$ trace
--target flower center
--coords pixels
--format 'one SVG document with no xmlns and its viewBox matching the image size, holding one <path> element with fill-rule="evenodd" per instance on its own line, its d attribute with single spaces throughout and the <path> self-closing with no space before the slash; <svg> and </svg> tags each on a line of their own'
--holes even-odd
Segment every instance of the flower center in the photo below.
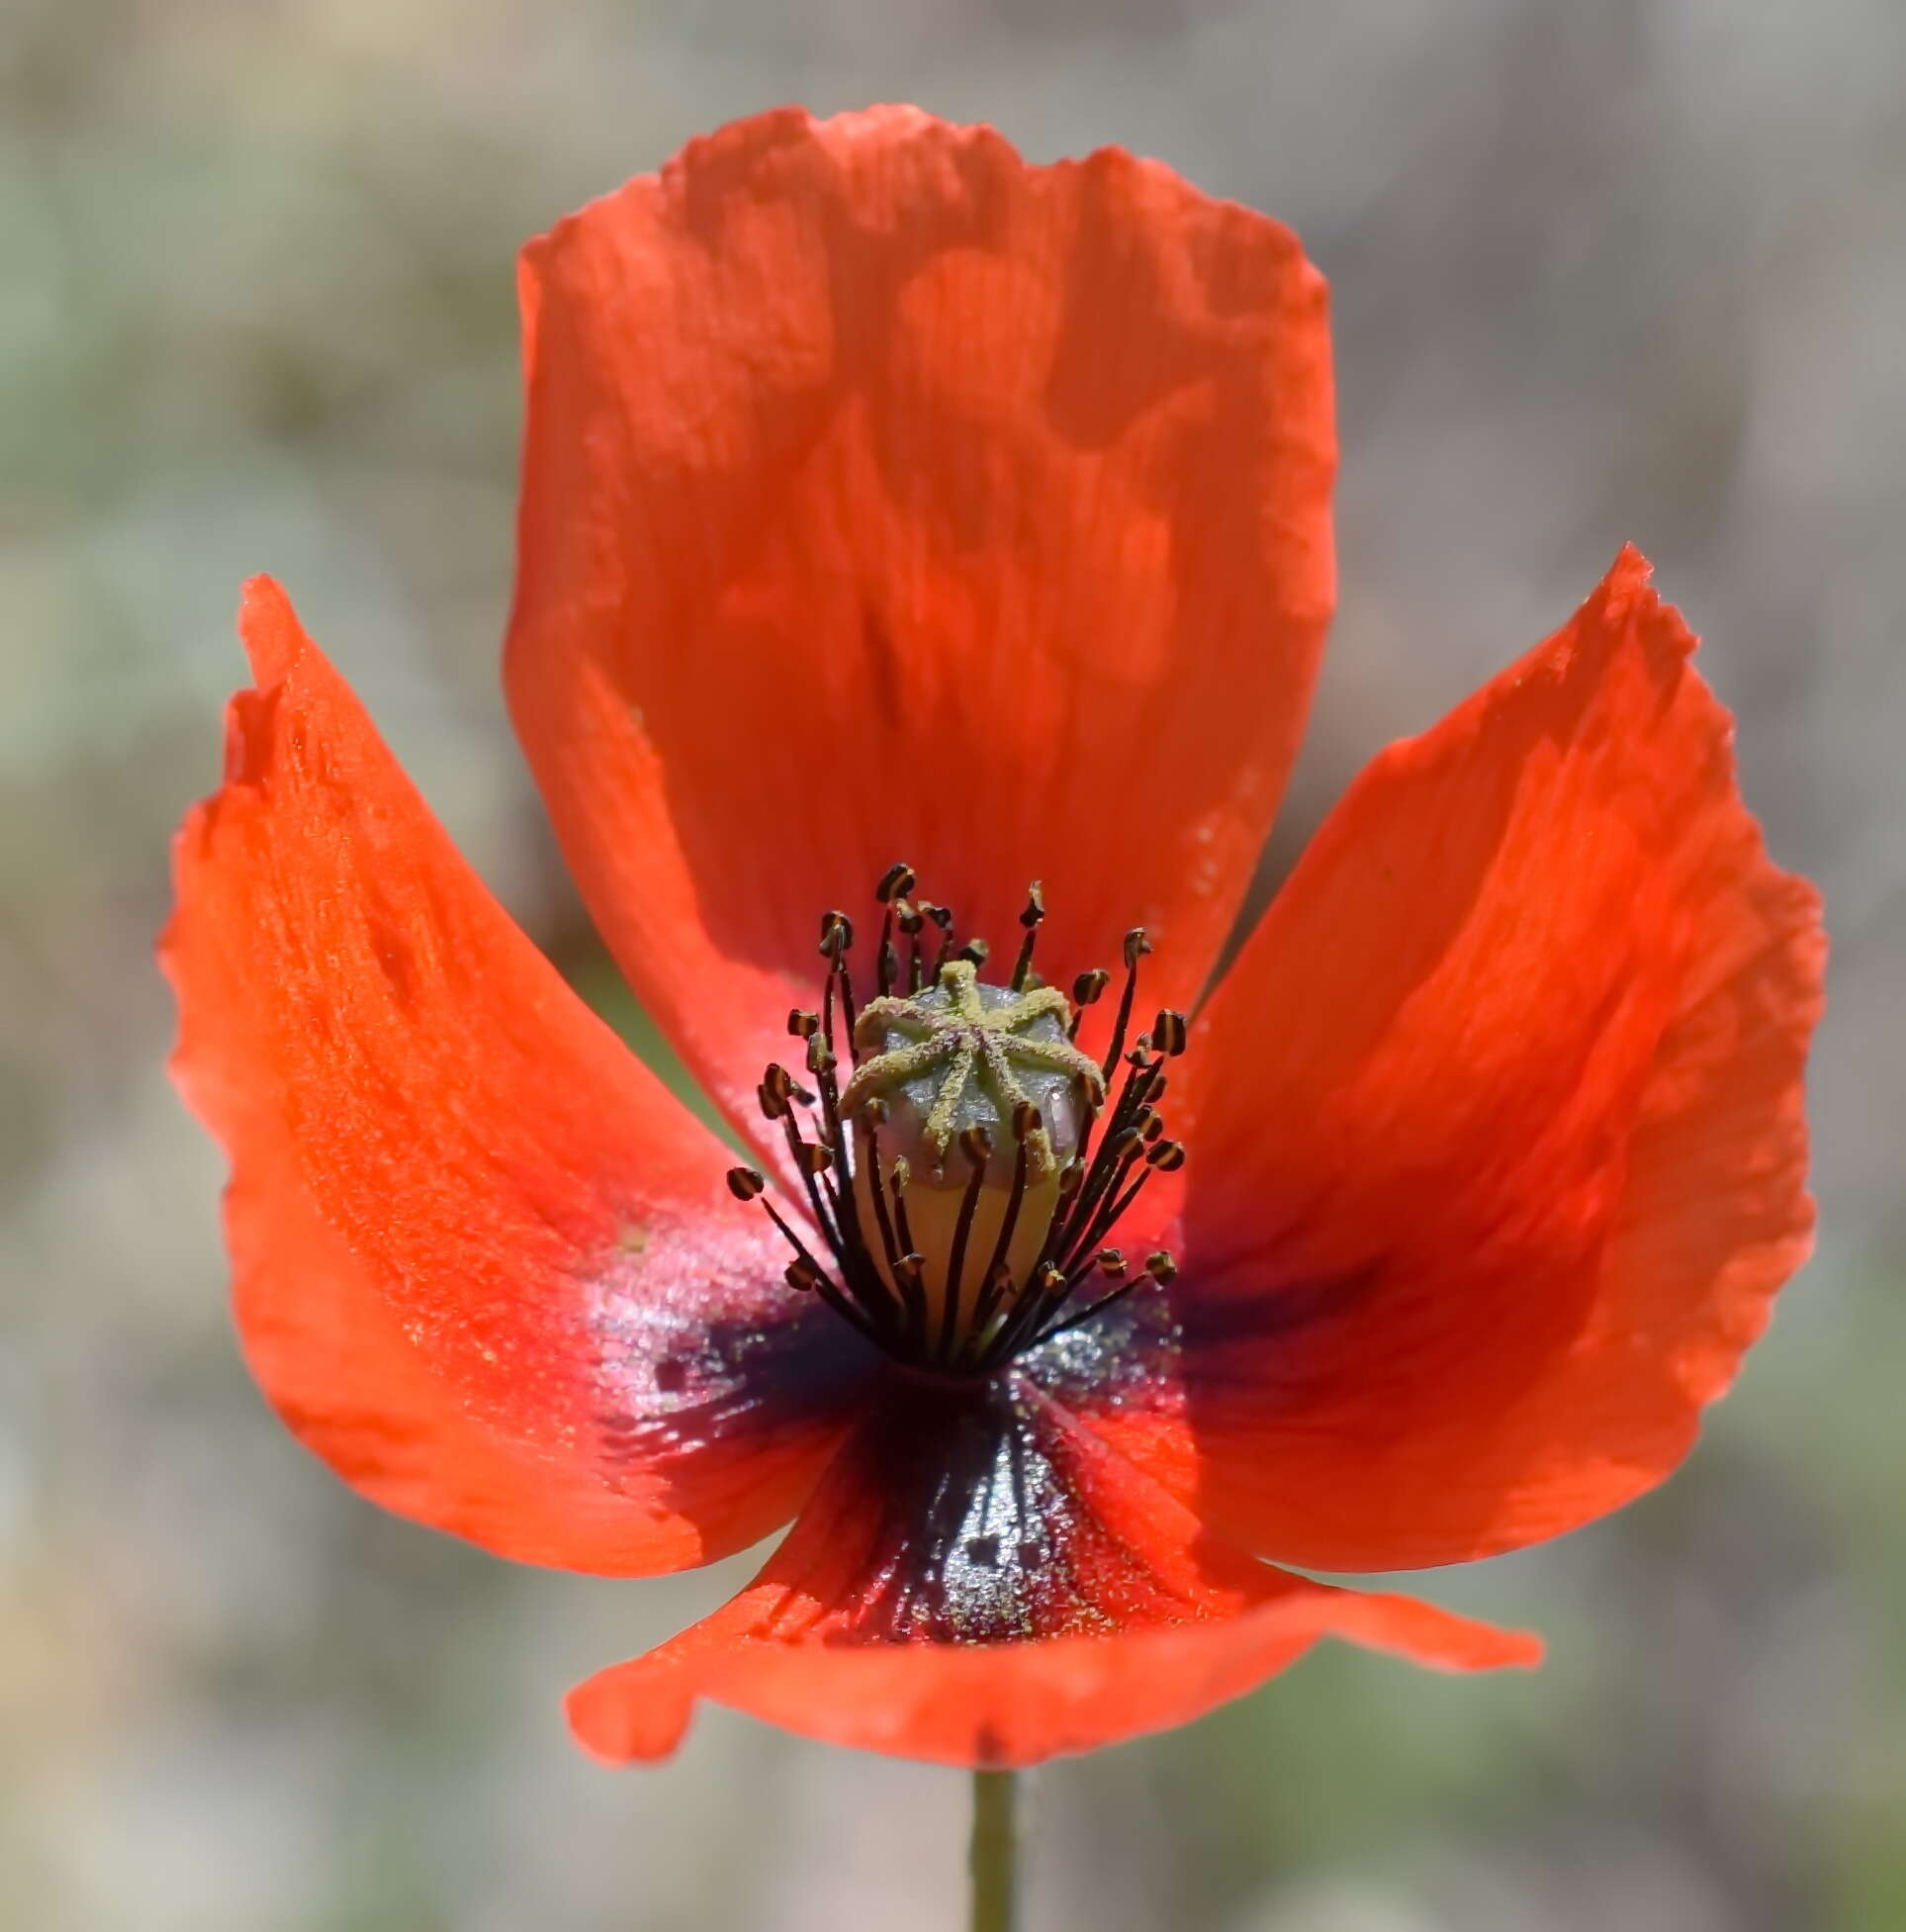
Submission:
<svg viewBox="0 0 1906 1932">
<path fill-rule="evenodd" d="M 739 1199 L 760 1200 L 794 1251 L 784 1277 L 794 1290 L 817 1293 L 879 1347 L 912 1366 L 944 1374 L 982 1374 L 1059 1331 L 1077 1326 L 1140 1286 L 1169 1281 L 1176 1266 L 1162 1250 L 1135 1269 L 1107 1239 L 1152 1173 L 1182 1166 L 1184 1148 L 1167 1138 L 1157 1105 L 1167 1085 L 1162 1062 L 1185 1050 L 1186 1019 L 1168 1008 L 1128 1046 L 1142 957 L 1151 950 L 1141 928 L 1125 935 L 1125 981 L 1102 1059 L 1077 1045 L 1085 1008 L 1097 1004 L 1112 980 L 1104 969 L 1079 974 L 1069 1000 L 1033 970 L 1044 900 L 1036 881 L 1021 919 L 1023 939 L 1007 985 L 980 979 L 990 949 L 976 938 L 955 949 L 952 911 L 913 894 L 913 869 L 897 864 L 874 888 L 883 911 L 875 971 L 877 994 L 857 1010 L 851 966 L 853 924 L 838 910 L 823 915 L 819 950 L 828 963 L 820 1009 L 790 1012 L 787 1029 L 804 1047 L 813 1091 L 777 1063 L 769 1065 L 757 1093 L 765 1118 L 780 1125 L 819 1239 L 810 1242 L 767 1197 L 765 1176 L 749 1167 L 731 1169 L 727 1183 Z M 844 1039 L 852 1068 L 842 1080 L 836 1039 Z"/>
</svg>

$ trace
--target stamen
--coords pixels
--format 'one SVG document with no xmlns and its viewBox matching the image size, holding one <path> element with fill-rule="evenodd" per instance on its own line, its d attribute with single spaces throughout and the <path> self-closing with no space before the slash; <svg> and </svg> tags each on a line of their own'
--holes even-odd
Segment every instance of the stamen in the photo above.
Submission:
<svg viewBox="0 0 1906 1932">
<path fill-rule="evenodd" d="M 912 1346 L 924 1357 L 927 1348 L 929 1309 L 925 1285 L 925 1259 L 920 1253 L 911 1251 L 902 1257 L 896 1268 L 896 1282 L 907 1310 L 909 1335 Z"/>
<path fill-rule="evenodd" d="M 853 925 L 847 915 L 833 908 L 821 915 L 819 952 L 831 962 L 838 964 L 852 947 L 854 939 Z"/>
<path fill-rule="evenodd" d="M 922 951 L 920 936 L 925 921 L 922 911 L 909 900 L 899 899 L 895 907 L 899 929 L 908 941 L 908 989 L 910 994 L 918 994 L 922 989 Z"/>
<path fill-rule="evenodd" d="M 984 1278 L 989 1287 L 998 1276 L 1003 1294 L 1011 1279 L 1007 1261 L 1026 1196 L 1030 1155 L 1035 1136 L 1044 1136 L 1044 1125 L 1039 1110 L 1029 1103 L 1022 1103 L 1013 1111 L 1013 1133 L 1016 1144 L 1014 1174 L 1011 1189 Z M 976 1313 L 973 1326 L 976 1333 L 982 1329 L 991 1312 L 989 1307 L 985 1318 Z"/>
<path fill-rule="evenodd" d="M 1159 1250 L 1150 1255 L 1141 1271 L 1046 1332 L 1047 1337 L 1064 1334 L 1087 1323 L 1139 1287 L 1148 1284 L 1167 1286 L 1177 1275 L 1176 1262 L 1167 1250 Z"/>
<path fill-rule="evenodd" d="M 834 1051 L 834 1026 L 835 1000 L 839 999 L 842 1023 L 849 1040 L 850 1053 L 857 1020 L 847 960 L 854 936 L 852 924 L 845 914 L 831 910 L 822 917 L 820 952 L 829 962 L 829 970 L 825 984 L 822 1014 L 822 1035 L 830 1052 Z"/>
<path fill-rule="evenodd" d="M 888 1120 L 889 1110 L 885 1102 L 875 1099 L 862 1112 L 862 1155 L 869 1175 L 877 1177 L 880 1171 L 878 1129 Z M 898 1244 L 885 1191 L 877 1182 L 869 1190 L 875 1210 L 875 1219 L 881 1239 L 882 1252 L 890 1274 L 897 1266 L 902 1251 Z"/>
<path fill-rule="evenodd" d="M 983 1347 L 986 1331 L 1002 1305 L 1013 1292 L 1015 1285 L 1010 1270 L 1001 1262 L 990 1266 L 969 1326 L 969 1351 Z"/>
<path fill-rule="evenodd" d="M 1113 1069 L 1124 1053 L 1126 1037 L 1135 997 L 1139 960 L 1153 950 L 1142 928 L 1135 928 L 1126 935 L 1123 952 L 1127 974 L 1118 1009 L 1111 1046 L 1103 1063 L 1104 1078 L 1109 1085 Z"/>
<path fill-rule="evenodd" d="M 908 1219 L 905 1195 L 911 1180 L 910 1164 L 903 1158 L 895 1158 L 890 1171 L 890 1188 L 896 1229 L 901 1246 L 910 1254 L 916 1250 Z"/>
<path fill-rule="evenodd" d="M 925 917 L 940 928 L 941 936 L 939 947 L 928 980 L 929 985 L 938 985 L 950 957 L 953 943 L 953 915 L 951 908 L 922 899 L 918 905 Z"/>
<path fill-rule="evenodd" d="M 843 1247 L 839 1212 L 830 1213 L 828 1204 L 824 1204 L 818 1179 L 832 1164 L 832 1154 L 829 1149 L 805 1142 L 790 1112 L 783 1109 L 782 1123 L 790 1159 L 802 1179 L 816 1224 L 829 1245 L 839 1253 Z M 834 1199 L 830 1190 L 829 1203 L 833 1205 Z"/>
<path fill-rule="evenodd" d="M 811 1287 L 833 1309 L 869 1339 L 879 1339 L 863 1313 L 835 1284 L 771 1200 L 763 1195 L 762 1204 L 773 1225 L 795 1251 L 795 1264 L 801 1269 L 803 1286 Z"/>
<path fill-rule="evenodd" d="M 1025 930 L 1022 945 L 1010 983 L 1013 991 L 1018 992 L 1024 989 L 1031 969 L 1039 928 L 1046 915 L 1041 882 L 1036 879 L 1030 884 L 1028 904 L 1020 916 L 1020 922 Z"/>
<path fill-rule="evenodd" d="M 988 1369 L 1011 1357 L 1044 1334 L 1050 1317 L 1062 1303 L 1066 1292 L 1065 1274 L 1050 1261 L 1040 1263 L 1008 1322 L 981 1356 L 979 1366 Z"/>
<path fill-rule="evenodd" d="M 891 993 L 900 969 L 900 955 L 894 952 L 894 919 L 903 901 L 899 894 L 913 891 L 913 868 L 907 864 L 887 867 L 880 874 L 880 881 L 872 890 L 872 894 L 886 910 L 880 919 L 880 956 L 876 977 L 882 1000 Z"/>
<path fill-rule="evenodd" d="M 943 1305 L 940 1353 L 943 1360 L 953 1360 L 960 1292 L 965 1256 L 980 1191 L 993 1150 L 992 1139 L 981 1126 L 965 1128 L 960 1137 L 960 1150 L 972 1168 L 962 1198 L 953 1235 Z"/>
</svg>

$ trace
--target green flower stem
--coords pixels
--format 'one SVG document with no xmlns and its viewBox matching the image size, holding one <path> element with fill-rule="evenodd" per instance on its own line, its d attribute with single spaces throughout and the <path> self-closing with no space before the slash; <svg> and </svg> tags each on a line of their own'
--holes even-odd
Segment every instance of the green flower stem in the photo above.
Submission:
<svg viewBox="0 0 1906 1932">
<path fill-rule="evenodd" d="M 1017 1774 L 1011 1771 L 978 1771 L 973 1774 L 973 1807 L 969 1857 L 971 1880 L 970 1932 L 1015 1932 L 1020 1920 L 1017 1905 L 1018 1831 L 1017 1826 Z"/>
</svg>

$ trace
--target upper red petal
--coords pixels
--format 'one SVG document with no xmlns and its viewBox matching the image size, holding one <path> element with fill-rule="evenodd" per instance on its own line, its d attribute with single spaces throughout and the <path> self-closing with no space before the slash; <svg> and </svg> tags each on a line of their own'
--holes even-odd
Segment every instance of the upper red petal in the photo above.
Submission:
<svg viewBox="0 0 1906 1932">
<path fill-rule="evenodd" d="M 463 864 L 274 584 L 249 587 L 242 621 L 257 683 L 231 702 L 225 787 L 190 816 L 175 846 L 178 908 L 161 949 L 182 1009 L 176 1078 L 233 1161 L 227 1210 L 239 1326 L 252 1367 L 291 1426 L 349 1480 L 382 1503 L 517 1557 L 608 1572 L 671 1569 L 745 1545 L 793 1513 L 837 1434 L 848 1331 L 823 1313 L 789 1320 L 790 1295 L 768 1292 L 778 1262 L 722 1190 L 723 1150 L 578 1000 Z"/>
<path fill-rule="evenodd" d="M 1816 892 L 1770 865 L 1734 782 L 1731 721 L 1687 661 L 1695 642 L 1629 550 L 1570 624 L 1423 737 L 1392 748 L 1361 775 L 1210 1003 L 1189 1060 L 1197 1075 L 1174 1327 L 1129 1325 L 1121 1400 L 1093 1417 L 1103 1430 L 1252 1547 L 1274 1557 L 1341 1570 L 1424 1565 L 1498 1551 L 1568 1529 L 1624 1502 L 1674 1468 L 1811 1242 L 1801 1076 L 1825 967 Z"/>
<path fill-rule="evenodd" d="M 1186 1509 L 1021 1379 L 991 1391 L 937 1398 L 916 1388 L 896 1392 L 850 1437 L 785 1543 L 747 1592 L 659 1650 L 594 1676 L 571 1695 L 570 1717 L 581 1743 L 610 1763 L 665 1756 L 678 1744 L 697 1698 L 706 1697 L 827 1741 L 962 1766 L 1020 1766 L 1185 1721 L 1263 1681 L 1326 1633 L 1340 1635 L 1451 1669 L 1534 1663 L 1540 1650 L 1530 1637 L 1492 1629 L 1407 1599 L 1359 1596 L 1265 1567 L 1210 1534 Z"/>
<path fill-rule="evenodd" d="M 814 121 L 792 110 L 734 125 L 564 223 L 523 256 L 528 404 L 518 590 L 506 666 L 512 711 L 586 899 L 642 999 L 746 1128 L 762 1061 L 782 1051 L 781 1012 L 812 1000 L 817 913 L 859 901 L 896 858 L 998 948 L 1012 944 L 1028 879 L 1042 877 L 1052 912 L 1043 958 L 1054 981 L 1102 961 L 1135 922 L 1160 942 L 1151 988 L 1167 1004 L 1190 1005 L 1227 932 L 1296 750 L 1332 591 L 1328 497 L 1334 454 L 1324 285 L 1287 230 L 1120 151 L 1031 168 L 991 130 L 953 128 L 908 108 Z"/>
</svg>

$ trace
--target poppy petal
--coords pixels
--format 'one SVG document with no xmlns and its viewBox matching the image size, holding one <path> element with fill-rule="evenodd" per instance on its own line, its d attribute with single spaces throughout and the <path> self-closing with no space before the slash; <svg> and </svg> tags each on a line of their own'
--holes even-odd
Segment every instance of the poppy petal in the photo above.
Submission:
<svg viewBox="0 0 1906 1932">
<path fill-rule="evenodd" d="M 1029 878 L 1043 878 L 1050 911 L 1041 962 L 1055 984 L 1099 963 L 1140 922 L 1159 944 L 1148 985 L 1164 1003 L 1190 1006 L 1227 934 L 1298 743 L 1333 590 L 1328 501 L 1334 454 L 1324 285 L 1288 230 L 1120 151 L 1031 168 L 993 132 L 888 107 L 819 123 L 792 109 L 734 125 L 558 226 L 523 255 L 527 415 L 518 586 L 505 668 L 512 712 L 584 896 L 638 994 L 745 1133 L 763 1061 L 785 1055 L 781 1013 L 815 997 L 818 913 L 858 903 L 895 859 L 998 949 L 1013 945 Z"/>
<path fill-rule="evenodd" d="M 1119 1409 L 1102 1402 L 1094 1426 L 1261 1555 L 1335 1570 L 1415 1567 L 1489 1554 L 1560 1533 L 1619 1506 L 1672 1471 L 1811 1243 L 1801 1069 L 1822 997 L 1825 945 L 1814 888 L 1772 867 L 1735 785 L 1731 720 L 1687 661 L 1696 643 L 1631 549 L 1567 626 L 1421 738 L 1392 747 L 1351 787 L 1215 995 L 1199 1026 L 1181 1255 L 1169 1322 L 1126 1323 L 1117 1346 Z M 1067 1399 L 1089 1399 L 1070 1374 L 1053 1380 Z"/>
<path fill-rule="evenodd" d="M 831 1454 L 861 1347 L 841 1323 L 779 1289 L 772 1249 L 721 1187 L 729 1155 L 579 1001 L 464 865 L 274 584 L 248 586 L 241 622 L 257 685 L 231 701 L 224 788 L 190 815 L 175 845 L 178 909 L 161 948 L 182 1008 L 175 1077 L 233 1162 L 226 1209 L 239 1327 L 255 1374 L 294 1431 L 356 1487 L 386 1506 L 524 1560 L 630 1574 L 682 1567 L 743 1547 L 792 1515 Z"/>
<path fill-rule="evenodd" d="M 595 1675 L 571 1694 L 568 1711 L 578 1740 L 597 1758 L 617 1763 L 668 1756 L 703 1696 L 825 1741 L 960 1766 L 1021 1766 L 1186 1721 L 1281 1670 L 1320 1636 L 1337 1635 L 1448 1669 L 1479 1669 L 1538 1662 L 1540 1644 L 1403 1598 L 1357 1595 L 1268 1568 L 1208 1533 L 1186 1509 L 1020 1378 L 978 1400 L 897 1393 L 850 1438 L 784 1543 L 754 1584 L 716 1613 L 649 1655 Z"/>
</svg>

